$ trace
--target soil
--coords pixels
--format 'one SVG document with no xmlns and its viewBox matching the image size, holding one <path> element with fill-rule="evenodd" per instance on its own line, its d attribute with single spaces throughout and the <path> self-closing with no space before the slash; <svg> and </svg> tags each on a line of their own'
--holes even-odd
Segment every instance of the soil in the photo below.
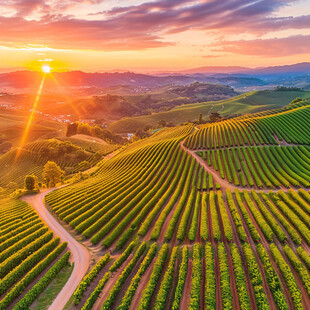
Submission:
<svg viewBox="0 0 310 310">
<path fill-rule="evenodd" d="M 136 290 L 134 295 L 129 309 L 131 310 L 135 310 L 137 307 L 137 306 L 139 303 L 142 296 L 143 291 L 147 285 L 148 282 L 150 278 L 153 268 L 153 267 L 155 263 L 156 259 L 155 257 L 149 266 L 146 271 L 141 278 L 140 282 Z"/>
<path fill-rule="evenodd" d="M 191 285 L 192 273 L 192 258 L 189 258 L 188 261 L 188 266 L 186 279 L 182 296 L 180 304 L 182 309 L 188 309 L 190 302 Z"/>
<path fill-rule="evenodd" d="M 94 310 L 99 309 L 101 309 L 101 307 L 104 301 L 108 296 L 110 291 L 116 282 L 119 276 L 123 271 L 132 258 L 134 254 L 130 254 L 126 261 L 123 263 L 119 269 L 112 273 L 109 279 L 106 283 L 102 291 L 93 307 Z"/>
</svg>

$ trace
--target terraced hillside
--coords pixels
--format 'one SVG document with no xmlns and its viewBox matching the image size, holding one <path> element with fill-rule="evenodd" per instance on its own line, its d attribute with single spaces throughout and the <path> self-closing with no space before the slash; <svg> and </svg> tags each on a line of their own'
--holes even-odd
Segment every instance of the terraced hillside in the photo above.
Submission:
<svg viewBox="0 0 310 310">
<path fill-rule="evenodd" d="M 76 290 L 70 309 L 284 309 L 310 309 L 310 233 L 309 154 L 310 130 L 308 122 L 310 105 L 287 108 L 234 119 L 196 128 L 191 125 L 164 129 L 149 138 L 134 143 L 110 159 L 101 163 L 93 177 L 79 183 L 55 190 L 46 196 L 46 202 L 57 217 L 81 235 L 95 256 L 96 260 Z"/>
<path fill-rule="evenodd" d="M 61 242 L 40 218 L 30 205 L 22 201 L 4 199 L 0 201 L 1 206 L 0 227 L 0 309 L 27 309 L 47 287 L 54 279 L 57 275 L 68 263 L 70 252 L 66 250 L 67 243 Z"/>
<path fill-rule="evenodd" d="M 109 154 L 119 147 L 118 146 L 109 144 L 91 148 L 92 145 L 80 139 L 69 139 L 64 138 L 64 141 L 57 139 L 41 140 L 27 144 L 22 148 L 16 148 L 8 152 L 0 157 L 0 166 L 2 167 L 0 179 L 0 186 L 6 187 L 10 182 L 14 182 L 19 186 L 23 185 L 24 179 L 27 174 L 33 174 L 37 176 L 40 181 L 42 181 L 42 173 L 44 165 L 50 160 L 55 162 L 65 171 L 67 175 L 85 170 L 85 168 L 82 162 L 88 161 L 88 168 L 95 165 L 102 159 L 104 155 Z"/>
<path fill-rule="evenodd" d="M 148 126 L 157 128 L 159 122 L 163 120 L 177 125 L 186 122 L 190 122 L 197 121 L 200 114 L 201 114 L 205 120 L 213 112 L 217 112 L 226 117 L 240 114 L 251 113 L 273 109 L 280 109 L 287 106 L 291 101 L 297 97 L 300 97 L 305 100 L 310 98 L 310 91 L 286 91 L 267 90 L 263 91 L 254 91 L 236 96 L 225 100 L 201 102 L 192 104 L 185 104 L 175 107 L 171 110 L 135 117 L 127 117 L 110 124 L 109 128 L 115 132 L 133 132 L 137 129 L 143 129 Z"/>
</svg>

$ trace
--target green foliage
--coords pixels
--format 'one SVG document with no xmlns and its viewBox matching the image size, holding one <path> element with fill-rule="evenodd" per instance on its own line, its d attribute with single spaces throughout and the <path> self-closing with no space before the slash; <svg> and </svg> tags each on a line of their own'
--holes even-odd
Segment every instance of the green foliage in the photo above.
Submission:
<svg viewBox="0 0 310 310">
<path fill-rule="evenodd" d="M 48 186 L 54 186 L 59 182 L 60 182 L 63 176 L 64 176 L 64 172 L 55 162 L 49 161 L 44 165 L 43 173 L 42 176 Z"/>
<path fill-rule="evenodd" d="M 298 258 L 293 251 L 288 245 L 287 245 L 283 247 L 283 249 L 286 255 L 294 268 L 297 272 L 308 294 L 309 297 L 310 295 L 310 276 L 306 268 L 303 264 Z"/>
<path fill-rule="evenodd" d="M 57 248 L 50 252 L 50 248 L 48 254 L 45 258 L 42 258 L 40 262 L 17 283 L 5 296 L 0 302 L 0 308 L 7 308 L 19 295 L 23 293 L 23 292 L 31 282 L 35 280 L 38 275 L 46 268 L 63 252 L 67 245 L 67 243 L 63 243 L 57 247 Z M 10 277 L 14 277 L 14 273 L 23 268 L 23 265 L 20 266 L 13 270 L 8 276 Z M 59 239 L 55 239 L 55 241 L 52 241 L 48 244 L 51 244 L 59 242 Z M 35 254 L 31 257 L 39 257 L 40 254 Z M 4 279 L 1 281 L 5 281 L 5 277 Z"/>
<path fill-rule="evenodd" d="M 248 267 L 250 279 L 253 287 L 256 303 L 258 309 L 269 309 L 269 307 L 266 295 L 262 285 L 263 283 L 262 277 L 255 257 L 253 252 L 249 244 L 245 243 L 242 247 L 243 253 Z"/>
<path fill-rule="evenodd" d="M 132 279 L 130 284 L 123 298 L 122 299 L 120 304 L 117 309 L 122 310 L 129 309 L 133 297 L 140 281 L 142 276 L 145 272 L 151 263 L 157 251 L 158 247 L 156 243 L 153 243 L 150 248 L 148 252 L 135 275 Z"/>
<path fill-rule="evenodd" d="M 192 279 L 190 297 L 189 308 L 187 308 L 192 310 L 196 309 L 199 309 L 200 305 L 200 301 L 201 281 L 202 277 L 201 276 L 201 267 L 202 269 L 201 262 L 201 248 L 200 244 L 197 243 L 193 245 L 193 258 L 192 263 L 193 261 L 192 274 Z"/>
<path fill-rule="evenodd" d="M 251 308 L 249 296 L 247 290 L 245 275 L 242 264 L 242 260 L 239 251 L 237 247 L 233 242 L 230 246 L 231 252 L 231 256 L 233 264 L 234 274 L 237 291 L 240 309 L 242 310 L 246 310 Z"/>
<path fill-rule="evenodd" d="M 122 286 L 126 280 L 133 269 L 136 265 L 138 261 L 145 251 L 147 246 L 145 242 L 143 242 L 137 250 L 133 257 L 121 274 L 110 291 L 108 296 L 105 300 L 102 306 L 103 309 L 110 309 L 112 305 L 113 305 L 118 294 Z"/>
<path fill-rule="evenodd" d="M 139 304 L 137 308 L 138 310 L 147 309 L 149 308 L 149 305 L 158 280 L 159 278 L 168 253 L 168 244 L 165 243 L 159 252 L 155 263 L 149 280 L 147 284 L 147 285 L 143 291 Z"/>
<path fill-rule="evenodd" d="M 258 254 L 263 265 L 267 281 L 270 289 L 272 293 L 276 304 L 278 309 L 282 309 L 284 310 L 288 309 L 288 306 L 285 299 L 282 289 L 281 282 L 276 272 L 273 267 L 268 254 L 265 248 L 260 244 L 256 246 Z"/>
<path fill-rule="evenodd" d="M 36 176 L 34 175 L 27 175 L 25 178 L 24 185 L 25 183 L 25 188 L 30 191 L 35 189 L 37 185 L 38 180 Z"/>
<path fill-rule="evenodd" d="M 206 309 L 210 310 L 212 309 L 216 309 L 216 284 L 215 280 L 214 263 L 214 253 L 213 248 L 210 242 L 205 243 L 205 263 L 206 267 L 205 284 L 205 301 Z"/>
<path fill-rule="evenodd" d="M 229 269 L 226 256 L 227 256 L 224 245 L 223 243 L 219 243 L 217 248 L 218 252 L 219 265 L 220 269 L 220 283 L 221 287 L 222 305 L 223 309 L 233 309 L 232 304 L 232 295 L 230 285 L 230 278 Z"/>
<path fill-rule="evenodd" d="M 271 244 L 270 246 L 270 250 L 275 261 L 283 276 L 287 286 L 290 292 L 291 297 L 294 304 L 295 309 L 303 309 L 302 301 L 301 300 L 302 296 L 300 291 L 297 286 L 296 281 L 289 266 L 288 265 L 285 261 L 282 255 L 276 246 L 277 245 Z"/>
<path fill-rule="evenodd" d="M 184 246 L 182 250 L 182 262 L 180 266 L 178 280 L 174 295 L 174 301 L 173 299 L 172 309 L 174 310 L 178 310 L 180 307 L 181 300 L 184 287 L 186 280 L 187 273 L 188 267 L 188 246 Z"/>
<path fill-rule="evenodd" d="M 162 309 L 163 310 L 166 308 L 166 304 L 169 291 L 171 288 L 175 268 L 175 264 L 178 248 L 174 247 L 172 251 L 167 269 L 161 282 L 160 288 L 156 298 L 154 309 L 158 310 Z"/>
<path fill-rule="evenodd" d="M 110 253 L 108 253 L 102 257 L 95 265 L 91 270 L 82 280 L 79 284 L 75 291 L 73 295 L 75 299 L 75 305 L 79 304 L 84 292 L 101 270 L 108 262 L 110 259 Z"/>
<path fill-rule="evenodd" d="M 38 283 L 34 285 L 20 301 L 15 305 L 13 309 L 15 310 L 22 309 L 27 309 L 52 281 L 60 271 L 60 270 L 68 264 L 69 257 L 71 252 L 67 252 L 52 266 L 44 276 L 40 279 Z"/>
</svg>

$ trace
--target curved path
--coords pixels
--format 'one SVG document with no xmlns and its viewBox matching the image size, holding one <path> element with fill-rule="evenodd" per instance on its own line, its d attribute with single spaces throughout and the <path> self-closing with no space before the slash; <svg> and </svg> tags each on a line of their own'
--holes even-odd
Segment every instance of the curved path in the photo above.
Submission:
<svg viewBox="0 0 310 310">
<path fill-rule="evenodd" d="M 22 198 L 25 202 L 29 203 L 36 211 L 40 217 L 50 228 L 54 233 L 56 235 L 60 237 L 61 241 L 65 241 L 68 242 L 68 247 L 73 257 L 74 264 L 74 268 L 70 277 L 68 281 L 54 300 L 52 304 L 48 309 L 51 310 L 59 310 L 63 309 L 87 271 L 90 263 L 90 254 L 86 247 L 81 244 L 65 230 L 62 226 L 53 216 L 48 210 L 45 206 L 44 197 L 55 189 L 50 189 L 36 195 L 26 196 Z"/>
<path fill-rule="evenodd" d="M 196 154 L 197 150 L 192 150 L 185 147 L 184 142 L 186 140 L 182 140 L 180 144 L 181 148 L 193 157 L 194 157 L 199 164 L 210 174 L 212 174 L 213 179 L 214 183 L 218 183 L 221 187 L 223 189 L 231 189 L 229 190 L 234 191 L 237 189 L 241 191 L 245 189 L 248 190 L 254 190 L 257 192 L 261 191 L 265 193 L 269 193 L 271 191 L 276 192 L 280 190 L 286 192 L 290 189 L 298 190 L 295 187 L 291 186 L 289 188 L 285 188 L 282 184 L 280 188 L 256 189 L 252 187 L 248 187 L 237 186 L 231 183 L 229 183 L 227 179 L 222 179 L 219 174 L 213 167 L 208 167 L 207 162 L 203 160 L 203 158 Z M 298 188 L 302 188 L 308 191 L 309 190 L 301 186 L 301 187 Z M 199 151 L 204 151 L 207 149 L 202 149 Z"/>
</svg>

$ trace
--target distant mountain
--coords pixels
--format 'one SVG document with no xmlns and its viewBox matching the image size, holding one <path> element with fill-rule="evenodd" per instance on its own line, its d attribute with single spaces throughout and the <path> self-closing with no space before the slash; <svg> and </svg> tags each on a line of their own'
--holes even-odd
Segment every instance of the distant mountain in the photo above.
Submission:
<svg viewBox="0 0 310 310">
<path fill-rule="evenodd" d="M 182 86 L 191 84 L 197 82 L 228 85 L 241 92 L 267 88 L 272 88 L 278 85 L 289 86 L 300 86 L 304 87 L 309 84 L 310 62 L 291 65 L 279 66 L 260 68 L 251 68 L 236 66 L 217 66 L 201 67 L 183 71 L 157 75 L 153 74 L 145 74 L 129 72 L 86 73 L 81 71 L 55 72 L 50 75 L 47 75 L 44 87 L 44 91 L 58 92 L 62 89 L 67 90 L 71 87 L 75 91 L 78 89 L 85 94 L 91 94 L 102 93 L 104 88 L 116 86 L 129 86 L 135 88 L 147 88 L 143 90 L 137 89 L 132 91 L 143 92 L 149 88 L 151 89 L 168 85 L 178 85 Z M 0 91 L 7 88 L 20 89 L 37 90 L 42 78 L 42 73 L 38 72 L 24 71 L 16 71 L 18 72 L 4 73 L 0 74 Z"/>
<path fill-rule="evenodd" d="M 233 73 L 246 71 L 251 69 L 247 67 L 235 66 L 206 66 L 204 67 L 200 67 L 186 70 L 180 71 L 178 72 L 185 74 L 191 74 L 200 73 L 204 74 L 208 73 L 212 74 L 217 73 Z"/>
<path fill-rule="evenodd" d="M 245 85 L 253 85 L 253 78 L 250 78 L 248 84 L 247 81 L 248 77 L 244 77 L 232 76 L 228 78 L 227 76 L 219 77 L 206 76 L 202 74 L 198 75 L 185 75 L 163 76 L 159 76 L 143 74 L 139 74 L 131 72 L 119 73 L 87 73 L 79 71 L 71 71 L 69 72 L 55 72 L 46 77 L 44 88 L 44 90 L 57 91 L 58 89 L 70 87 L 81 88 L 92 88 L 90 87 L 103 88 L 124 85 L 137 87 L 154 88 L 169 85 L 189 85 L 195 82 L 201 82 L 215 84 L 223 84 L 236 87 L 242 87 Z M 36 90 L 42 78 L 42 73 L 39 72 L 23 71 L 0 74 L 0 87 L 7 88 L 29 89 Z M 256 79 L 256 85 L 264 85 L 264 81 Z"/>
<path fill-rule="evenodd" d="M 174 72 L 174 74 L 178 73 L 185 74 L 196 74 L 213 75 L 221 73 L 226 74 L 240 74 L 240 73 L 248 75 L 264 75 L 277 74 L 298 73 L 305 74 L 310 72 L 310 62 L 301 63 L 290 65 L 276 66 L 262 67 L 252 68 L 236 66 L 211 66 L 201 67 L 185 70 Z"/>
<path fill-rule="evenodd" d="M 283 74 L 292 73 L 309 74 L 310 72 L 310 62 L 303 62 L 305 63 L 300 63 L 291 65 L 275 66 L 260 68 L 258 68 L 250 69 L 244 72 L 244 71 L 241 73 L 252 74 L 258 74 L 262 75 L 275 74 Z"/>
</svg>

